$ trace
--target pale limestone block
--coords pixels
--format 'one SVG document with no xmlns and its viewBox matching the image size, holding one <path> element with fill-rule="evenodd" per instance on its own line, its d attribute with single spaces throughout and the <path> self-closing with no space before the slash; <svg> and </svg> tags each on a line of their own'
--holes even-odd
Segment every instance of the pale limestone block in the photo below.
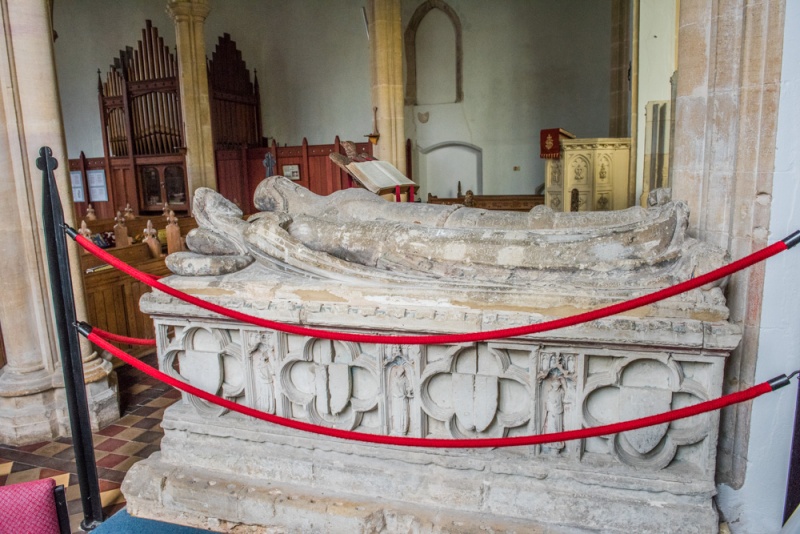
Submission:
<svg viewBox="0 0 800 534">
<path fill-rule="evenodd" d="M 699 98 L 707 98 L 709 94 L 709 53 L 711 34 L 709 24 L 701 23 L 694 23 L 685 25 L 681 25 L 678 42 L 679 71 L 678 84 L 678 97 L 689 96 Z M 684 9 L 682 2 L 681 7 L 681 14 Z"/>
</svg>

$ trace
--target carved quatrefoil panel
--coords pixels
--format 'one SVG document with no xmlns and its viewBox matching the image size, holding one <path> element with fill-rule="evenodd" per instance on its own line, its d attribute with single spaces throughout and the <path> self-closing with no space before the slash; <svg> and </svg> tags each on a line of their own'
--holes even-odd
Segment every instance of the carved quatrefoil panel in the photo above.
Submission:
<svg viewBox="0 0 800 534">
<path fill-rule="evenodd" d="M 513 364 L 507 351 L 490 347 L 485 344 L 469 347 L 454 346 L 449 348 L 444 358 L 428 365 L 421 376 L 420 396 L 423 409 L 431 417 L 444 423 L 452 437 L 503 436 L 511 429 L 525 424 L 531 419 L 530 400 L 530 383 L 527 370 Z"/>
<path fill-rule="evenodd" d="M 379 397 L 379 381 L 375 356 L 362 354 L 357 344 L 317 339 L 308 339 L 301 350 L 287 355 L 278 372 L 283 392 L 290 401 L 303 407 L 310 421 L 316 424 L 351 430 L 361 425 L 363 414 L 377 408 Z"/>
<path fill-rule="evenodd" d="M 186 327 L 178 333 L 170 343 L 163 355 L 162 368 L 168 375 L 211 393 L 232 400 L 242 396 L 245 388 L 243 353 L 241 346 L 233 341 L 229 331 L 205 327 Z M 187 395 L 188 401 L 199 413 L 210 416 L 219 416 L 229 411 L 192 395 Z M 177 362 L 180 372 L 175 369 Z"/>
<path fill-rule="evenodd" d="M 707 400 L 709 395 L 700 383 L 685 377 L 680 363 L 669 356 L 655 355 L 647 358 L 620 358 L 611 371 L 590 377 L 587 381 L 583 406 L 583 417 L 585 426 L 596 426 L 654 415 Z M 607 438 L 611 453 L 624 463 L 636 467 L 656 470 L 666 468 L 675 457 L 679 446 L 698 443 L 709 434 L 708 415 L 704 414 L 687 419 L 621 433 Z"/>
</svg>

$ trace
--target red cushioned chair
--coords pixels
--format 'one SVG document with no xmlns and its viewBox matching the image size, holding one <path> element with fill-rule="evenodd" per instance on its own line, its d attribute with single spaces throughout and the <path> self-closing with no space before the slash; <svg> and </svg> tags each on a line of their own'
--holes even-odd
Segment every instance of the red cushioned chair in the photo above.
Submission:
<svg viewBox="0 0 800 534">
<path fill-rule="evenodd" d="M 69 517 L 64 489 L 61 485 L 57 486 L 54 480 L 50 478 L 43 479 L 0 487 L 0 534 L 70 534 Z"/>
</svg>

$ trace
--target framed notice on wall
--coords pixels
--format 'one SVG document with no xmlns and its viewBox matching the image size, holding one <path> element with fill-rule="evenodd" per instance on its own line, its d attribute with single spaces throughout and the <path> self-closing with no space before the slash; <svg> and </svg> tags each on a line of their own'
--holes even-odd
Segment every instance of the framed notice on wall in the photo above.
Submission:
<svg viewBox="0 0 800 534">
<path fill-rule="evenodd" d="M 82 172 L 78 171 L 70 171 L 70 177 L 72 192 L 72 196 L 73 202 L 85 202 L 85 195 Z"/>
<path fill-rule="evenodd" d="M 283 176 L 292 180 L 300 180 L 300 166 L 295 164 L 296 165 L 283 165 L 282 170 Z"/>
<path fill-rule="evenodd" d="M 108 195 L 105 172 L 103 169 L 96 169 L 94 170 L 88 170 L 86 173 L 89 192 L 89 197 L 91 202 L 108 202 Z"/>
</svg>

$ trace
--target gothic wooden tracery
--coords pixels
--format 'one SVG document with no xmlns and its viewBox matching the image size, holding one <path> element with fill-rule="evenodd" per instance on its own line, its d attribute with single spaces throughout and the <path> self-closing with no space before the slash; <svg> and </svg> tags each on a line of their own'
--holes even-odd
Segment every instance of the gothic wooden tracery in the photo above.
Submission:
<svg viewBox="0 0 800 534">
<path fill-rule="evenodd" d="M 215 150 L 222 149 L 262 146 L 262 121 L 258 77 L 254 74 L 252 81 L 241 52 L 228 33 L 224 33 L 219 39 L 211 58 L 208 62 L 208 75 L 211 98 L 211 106 L 212 128 Z"/>
<path fill-rule="evenodd" d="M 136 49 L 128 46 L 114 60 L 104 82 L 98 73 L 98 94 L 103 131 L 105 172 L 117 205 L 131 204 L 137 212 L 160 212 L 165 203 L 176 212 L 188 210 L 189 205 L 186 182 L 183 120 L 181 114 L 177 61 L 158 33 L 158 29 L 148 19 Z"/>
</svg>

